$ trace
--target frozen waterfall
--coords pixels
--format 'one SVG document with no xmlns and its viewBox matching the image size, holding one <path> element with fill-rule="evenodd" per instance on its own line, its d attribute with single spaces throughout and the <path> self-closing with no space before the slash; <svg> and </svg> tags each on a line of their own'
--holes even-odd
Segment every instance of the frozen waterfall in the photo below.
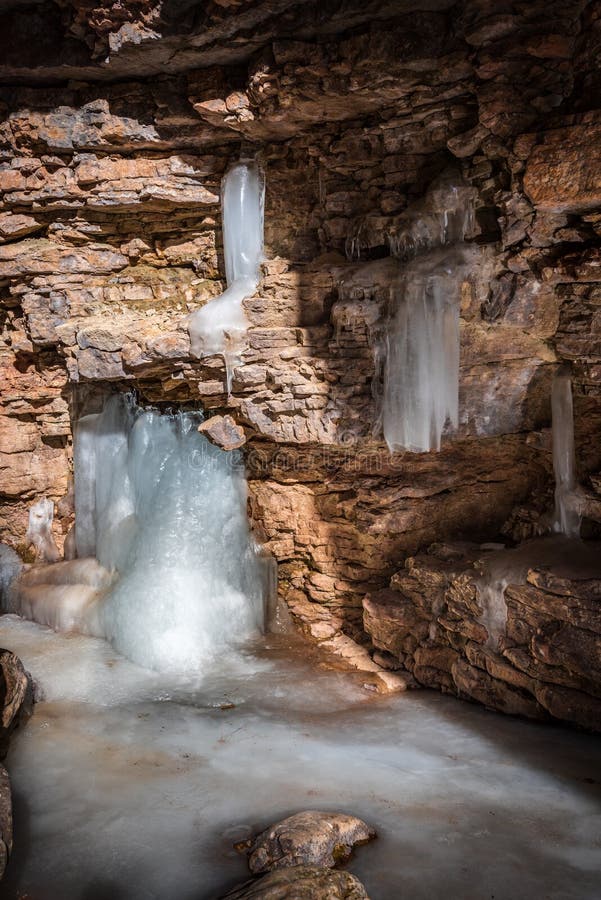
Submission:
<svg viewBox="0 0 601 900">
<path fill-rule="evenodd" d="M 404 449 L 419 452 L 440 449 L 441 437 L 447 421 L 455 429 L 458 423 L 459 337 L 459 312 L 461 285 L 466 278 L 474 255 L 464 242 L 466 235 L 472 230 L 474 190 L 446 174 L 432 185 L 425 198 L 404 213 L 391 240 L 391 251 L 406 262 L 392 293 L 392 309 L 386 336 L 382 414 L 382 425 L 385 439 L 391 452 Z"/>
<path fill-rule="evenodd" d="M 581 521 L 580 499 L 577 487 L 575 457 L 572 388 L 570 375 L 561 371 L 553 380 L 552 391 L 552 425 L 553 465 L 555 477 L 555 508 L 553 530 L 564 534 L 569 537 L 579 537 Z"/>
<path fill-rule="evenodd" d="M 30 568 L 14 584 L 10 609 L 58 630 L 75 631 L 107 638 L 125 656 L 146 667 L 189 675 L 203 673 L 217 656 L 263 630 L 272 563 L 259 553 L 249 528 L 246 509 L 246 485 L 241 456 L 218 449 L 197 431 L 202 417 L 195 413 L 163 414 L 138 408 L 128 396 L 116 395 L 109 398 L 100 414 L 82 416 L 75 431 L 75 495 L 77 560 Z"/>
<path fill-rule="evenodd" d="M 263 249 L 264 181 L 257 163 L 241 162 L 235 164 L 227 171 L 222 183 L 222 208 L 223 236 L 227 289 L 221 296 L 212 300 L 189 317 L 188 323 L 192 353 L 200 357 L 221 354 L 226 365 L 228 394 L 231 389 L 232 370 L 239 360 L 239 356 L 244 345 L 247 323 L 242 304 L 243 300 L 255 292 L 259 279 L 259 271 Z"/>
</svg>

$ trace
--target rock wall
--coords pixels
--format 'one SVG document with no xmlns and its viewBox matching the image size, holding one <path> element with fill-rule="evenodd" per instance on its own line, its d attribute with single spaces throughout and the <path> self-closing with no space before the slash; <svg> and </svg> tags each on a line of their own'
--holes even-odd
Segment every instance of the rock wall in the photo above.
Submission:
<svg viewBox="0 0 601 900">
<path fill-rule="evenodd" d="M 218 0 L 201 6 L 182 0 L 122 3 L 71 0 L 30 4 L 14 0 L 0 18 L 0 228 L 1 368 L 5 386 L 0 407 L 0 525 L 11 544 L 24 541 L 28 504 L 43 494 L 57 500 L 67 492 L 71 455 L 71 424 L 86 395 L 100 389 L 136 390 L 144 401 L 169 405 L 191 404 L 232 416 L 246 430 L 251 514 L 258 533 L 279 562 L 281 592 L 310 633 L 324 639 L 343 632 L 365 642 L 362 603 L 365 593 L 385 587 L 406 556 L 445 538 L 493 539 L 511 515 L 515 534 L 535 529 L 551 490 L 550 381 L 559 363 L 570 362 L 574 378 L 577 456 L 593 519 L 598 509 L 594 475 L 601 465 L 601 249 L 601 109 L 599 105 L 600 4 L 596 2 L 450 2 L 446 0 L 309 0 Z M 402 263 L 390 253 L 403 211 L 451 164 L 478 192 L 476 224 L 470 239 L 480 247 L 482 261 L 464 284 L 461 307 L 460 426 L 437 454 L 388 453 L 377 427 L 381 371 L 375 353 Z M 228 398 L 222 361 L 191 357 L 185 316 L 224 288 L 218 185 L 226 168 L 241 152 L 257 154 L 266 174 L 266 260 L 259 290 L 246 304 L 250 340 Z M 71 520 L 59 512 L 55 521 L 59 543 Z"/>
<path fill-rule="evenodd" d="M 364 597 L 364 624 L 378 652 L 376 658 L 386 667 L 411 671 L 417 683 L 463 697 L 507 713 L 544 720 L 552 717 L 596 731 L 601 730 L 601 585 L 598 571 L 601 543 L 588 547 L 593 565 L 570 548 L 568 560 L 562 559 L 561 540 L 553 552 L 557 562 L 550 568 L 548 559 L 537 558 L 537 542 L 531 543 L 526 571 L 505 589 L 500 612 L 503 620 L 500 637 L 487 625 L 486 611 L 490 603 L 482 589 L 482 563 L 490 553 L 474 545 L 442 544 L 432 545 L 428 552 L 406 560 L 405 568 L 394 575 L 389 587 Z"/>
</svg>

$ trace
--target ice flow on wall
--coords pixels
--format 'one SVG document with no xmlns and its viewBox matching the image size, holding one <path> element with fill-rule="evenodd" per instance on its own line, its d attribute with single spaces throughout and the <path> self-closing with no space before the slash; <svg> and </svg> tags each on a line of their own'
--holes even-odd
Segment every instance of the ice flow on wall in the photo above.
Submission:
<svg viewBox="0 0 601 900">
<path fill-rule="evenodd" d="M 107 401 L 101 413 L 81 418 L 75 432 L 75 495 L 77 560 L 32 568 L 15 581 L 8 609 L 62 631 L 75 631 L 109 639 L 121 653 L 145 667 L 189 675 L 203 673 L 217 656 L 263 629 L 265 603 L 271 572 L 267 561 L 258 553 L 247 521 L 245 476 L 240 455 L 215 448 L 197 429 L 202 417 L 194 412 L 169 415 L 136 407 L 131 399 L 118 394 Z"/>
<path fill-rule="evenodd" d="M 555 508 L 553 530 L 564 534 L 569 537 L 579 537 L 581 521 L 580 498 L 577 487 L 574 436 L 572 388 L 570 375 L 566 372 L 560 371 L 553 380 L 552 389 L 552 425 L 553 463 L 555 478 Z"/>
<path fill-rule="evenodd" d="M 227 289 L 222 295 L 208 303 L 190 316 L 188 322 L 192 353 L 199 357 L 221 354 L 226 365 L 229 392 L 231 388 L 232 370 L 239 360 L 240 353 L 244 346 L 247 323 L 242 304 L 243 300 L 255 292 L 259 279 L 259 270 L 263 252 L 264 182 L 257 164 L 240 161 L 233 165 L 224 176 L 222 187 L 222 208 L 223 236 Z"/>
<path fill-rule="evenodd" d="M 419 452 L 440 449 L 441 437 L 447 421 L 454 428 L 458 423 L 459 340 L 459 310 L 461 286 L 474 259 L 473 251 L 465 243 L 465 237 L 473 229 L 473 209 L 474 191 L 454 176 L 445 175 L 432 185 L 425 198 L 407 209 L 390 239 L 392 253 L 406 262 L 392 293 L 392 308 L 385 340 L 384 386 L 381 416 L 384 436 L 391 452 L 404 449 Z"/>
</svg>

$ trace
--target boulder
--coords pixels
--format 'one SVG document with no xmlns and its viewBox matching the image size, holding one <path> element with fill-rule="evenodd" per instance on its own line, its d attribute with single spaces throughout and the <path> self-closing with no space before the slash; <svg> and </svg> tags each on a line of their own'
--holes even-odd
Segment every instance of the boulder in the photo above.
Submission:
<svg viewBox="0 0 601 900">
<path fill-rule="evenodd" d="M 9 650 L 0 649 L 0 759 L 4 758 L 8 750 L 8 744 L 10 735 L 20 722 L 31 715 L 33 702 L 33 687 L 31 677 L 18 657 Z"/>
<path fill-rule="evenodd" d="M 343 871 L 333 871 L 315 866 L 294 866 L 280 869 L 238 886 L 224 896 L 222 900 L 370 900 L 364 887 L 354 875 Z"/>
<path fill-rule="evenodd" d="M 342 814 L 313 811 L 304 811 L 289 817 L 274 825 L 257 836 L 250 847 L 248 864 L 251 871 L 256 874 L 292 866 L 317 866 L 331 868 L 347 860 L 350 856 L 354 847 L 368 842 L 376 836 L 375 831 L 357 817 Z"/>
<path fill-rule="evenodd" d="M 201 423 L 198 429 L 200 433 L 204 434 L 210 442 L 224 450 L 231 451 L 239 448 L 246 443 L 246 437 L 243 428 L 236 423 L 232 416 L 228 415 L 216 415 Z"/>
</svg>

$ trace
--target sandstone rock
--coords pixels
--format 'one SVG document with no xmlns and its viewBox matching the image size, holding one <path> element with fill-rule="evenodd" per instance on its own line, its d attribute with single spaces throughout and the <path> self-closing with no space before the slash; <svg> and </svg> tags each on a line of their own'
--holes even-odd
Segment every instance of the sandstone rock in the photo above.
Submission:
<svg viewBox="0 0 601 900">
<path fill-rule="evenodd" d="M 44 225 L 39 222 L 33 217 L 21 214 L 8 213 L 0 215 L 0 243 L 17 239 L 42 229 Z"/>
<path fill-rule="evenodd" d="M 534 148 L 528 160 L 524 181 L 524 188 L 531 201 L 540 208 L 557 212 L 581 212 L 598 207 L 601 203 L 601 125 L 574 125 L 569 128 L 553 130 L 545 134 L 541 143 Z"/>
<path fill-rule="evenodd" d="M 357 817 L 335 813 L 306 811 L 290 816 L 258 835 L 250 847 L 248 865 L 253 874 L 294 866 L 308 866 L 333 867 L 347 860 L 355 846 L 366 843 L 375 837 L 375 831 Z"/>
<path fill-rule="evenodd" d="M 442 689 L 510 714 L 542 719 L 551 716 L 601 732 L 601 609 L 601 565 L 598 544 L 573 545 L 568 553 L 559 545 L 551 552 L 548 538 L 530 544 L 530 567 L 520 584 L 510 583 L 503 594 L 507 608 L 507 621 L 497 646 L 492 650 L 488 634 L 481 621 L 483 608 L 478 585 L 478 563 L 483 548 L 468 544 L 433 546 L 428 554 L 420 554 L 406 562 L 406 569 L 393 576 L 390 588 L 367 595 L 364 600 L 364 623 L 375 647 L 392 655 L 423 685 Z"/>
<path fill-rule="evenodd" d="M 226 451 L 230 451 L 238 449 L 246 443 L 246 436 L 243 430 L 229 414 L 224 416 L 214 416 L 202 422 L 198 429 L 198 431 L 205 435 L 211 443 Z"/>
<path fill-rule="evenodd" d="M 330 871 L 316 866 L 296 866 L 271 872 L 258 879 L 246 882 L 223 896 L 222 900 L 369 900 L 366 890 L 356 877 L 345 871 Z"/>
</svg>

